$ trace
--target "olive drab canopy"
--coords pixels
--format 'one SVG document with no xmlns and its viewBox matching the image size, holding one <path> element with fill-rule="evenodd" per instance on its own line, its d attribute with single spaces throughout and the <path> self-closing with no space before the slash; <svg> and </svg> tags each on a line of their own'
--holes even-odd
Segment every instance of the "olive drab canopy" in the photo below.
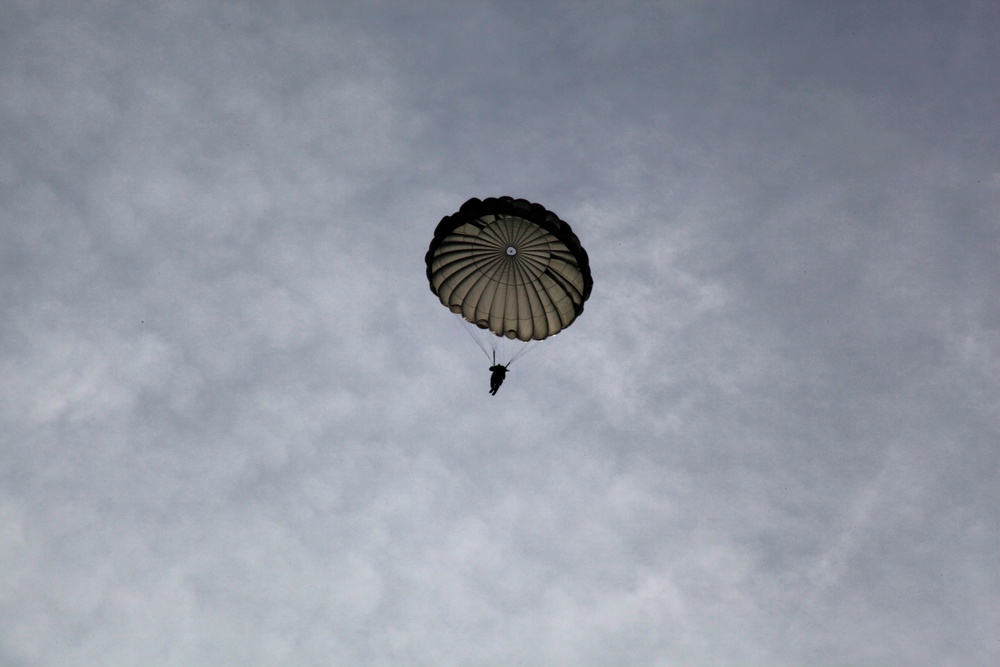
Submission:
<svg viewBox="0 0 1000 667">
<path fill-rule="evenodd" d="M 496 335 L 521 341 L 542 340 L 568 327 L 582 313 L 593 286 L 588 256 L 568 224 L 540 205 L 509 197 L 470 199 L 455 213 L 440 220 L 426 255 L 426 272 L 431 291 L 438 296 L 442 304 L 471 323 Z"/>
</svg>

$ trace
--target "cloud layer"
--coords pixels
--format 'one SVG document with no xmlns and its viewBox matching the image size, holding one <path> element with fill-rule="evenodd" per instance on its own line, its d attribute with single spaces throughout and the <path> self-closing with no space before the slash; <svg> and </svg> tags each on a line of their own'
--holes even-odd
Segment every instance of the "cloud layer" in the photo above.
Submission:
<svg viewBox="0 0 1000 667">
<path fill-rule="evenodd" d="M 62 6 L 22 2 L 0 16 L 0 604 L 0 662 L 12 665 L 268 665 L 272 664 L 559 665 L 985 665 L 997 662 L 1000 586 L 998 513 L 1000 336 L 997 126 L 1000 16 L 989 3 L 915 4 L 890 10 L 861 4 L 647 5 L 610 9 L 579 3 L 484 3 L 477 6 L 308 3 L 78 3 Z M 470 197 L 505 194 L 540 201 L 573 225 L 590 254 L 596 287 L 580 321 L 518 362 L 497 397 L 488 396 L 487 361 L 427 289 L 422 258 L 436 222 Z"/>
</svg>

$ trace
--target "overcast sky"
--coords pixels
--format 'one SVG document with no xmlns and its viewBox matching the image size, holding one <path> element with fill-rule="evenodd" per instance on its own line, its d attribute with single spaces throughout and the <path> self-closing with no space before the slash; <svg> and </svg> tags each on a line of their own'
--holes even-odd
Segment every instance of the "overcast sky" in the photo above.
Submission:
<svg viewBox="0 0 1000 667">
<path fill-rule="evenodd" d="M 3 667 L 360 665 L 477 666 L 986 666 L 1000 663 L 1000 4 L 988 0 L 935 2 L 326 2 L 149 2 L 9 0 L 0 4 L 0 657 Z M 591 257 L 594 293 L 574 326 L 517 360 L 497 397 L 489 396 L 489 361 L 427 287 L 423 257 L 437 222 L 470 198 L 503 195 L 540 202 L 571 224 Z"/>
</svg>

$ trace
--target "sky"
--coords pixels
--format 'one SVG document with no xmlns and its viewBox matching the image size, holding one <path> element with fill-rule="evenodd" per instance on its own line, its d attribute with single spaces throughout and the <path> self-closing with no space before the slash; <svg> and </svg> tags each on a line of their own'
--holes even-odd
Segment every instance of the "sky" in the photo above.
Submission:
<svg viewBox="0 0 1000 667">
<path fill-rule="evenodd" d="M 1000 665 L 1000 21 L 1000 5 L 988 1 L 437 2 L 9 0 L 0 6 L 0 663 L 3 667 L 340 665 L 921 667 Z M 578 321 L 516 362 L 497 396 L 488 395 L 490 362 L 428 289 L 423 258 L 437 222 L 470 198 L 504 195 L 541 203 L 571 224 L 589 254 L 595 289 Z"/>
</svg>

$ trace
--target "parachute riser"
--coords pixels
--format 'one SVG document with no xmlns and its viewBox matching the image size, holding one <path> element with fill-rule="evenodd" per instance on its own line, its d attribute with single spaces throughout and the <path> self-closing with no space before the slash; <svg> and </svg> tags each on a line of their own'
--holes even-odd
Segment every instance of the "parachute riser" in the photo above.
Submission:
<svg viewBox="0 0 1000 667">
<path fill-rule="evenodd" d="M 491 330 L 481 328 L 456 313 L 457 320 L 484 353 L 493 365 L 501 364 L 507 367 L 530 351 L 539 341 L 535 340 L 525 341 L 496 336 Z"/>
</svg>

